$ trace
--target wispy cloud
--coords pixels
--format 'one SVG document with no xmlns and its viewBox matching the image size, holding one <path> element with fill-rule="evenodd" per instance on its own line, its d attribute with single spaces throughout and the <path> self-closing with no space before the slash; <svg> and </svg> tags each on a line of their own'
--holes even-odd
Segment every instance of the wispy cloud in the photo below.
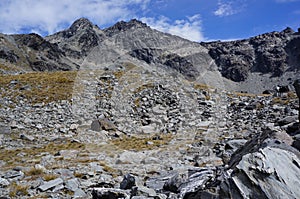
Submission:
<svg viewBox="0 0 300 199">
<path fill-rule="evenodd" d="M 197 41 L 197 42 L 205 40 L 204 36 L 202 32 L 202 22 L 199 14 L 191 16 L 190 16 L 185 19 L 177 20 L 173 21 L 168 18 L 164 16 L 162 16 L 158 18 L 150 18 L 144 17 L 139 20 L 141 20 L 146 23 L 151 27 L 160 31 L 168 33 L 179 36 L 183 38 L 188 39 L 192 41 Z"/>
<path fill-rule="evenodd" d="M 297 10 L 293 11 L 293 14 L 298 15 L 300 15 L 300 10 Z"/>
<path fill-rule="evenodd" d="M 242 11 L 245 5 L 243 1 L 239 0 L 233 1 L 228 1 L 220 0 L 218 3 L 218 8 L 214 11 L 214 15 L 221 17 L 223 17 L 233 15 L 238 13 Z"/>
<path fill-rule="evenodd" d="M 108 23 L 112 23 L 123 18 L 125 20 L 136 16 L 136 11 L 146 10 L 151 0 L 129 0 L 125 1 L 115 0 L 70 0 L 61 0 L 57 1 L 49 0 L 13 0 L 15 1 L 7 0 L 0 0 L 0 32 L 9 33 L 16 33 L 23 32 L 24 30 L 44 33 L 45 34 L 50 34 L 60 30 L 75 20 L 80 17 L 87 17 L 100 26 Z"/>
</svg>

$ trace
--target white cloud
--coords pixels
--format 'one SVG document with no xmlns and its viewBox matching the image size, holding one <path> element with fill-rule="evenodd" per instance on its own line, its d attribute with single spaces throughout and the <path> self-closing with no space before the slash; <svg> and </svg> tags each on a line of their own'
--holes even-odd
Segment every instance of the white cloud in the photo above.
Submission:
<svg viewBox="0 0 300 199">
<path fill-rule="evenodd" d="M 146 10 L 151 0 L 129 0 L 125 1 L 119 0 L 61 0 L 57 1 L 49 0 L 13 0 L 15 1 L 7 0 L 0 0 L 0 32 L 9 33 L 19 33 L 25 30 L 33 30 L 36 32 L 42 32 L 46 34 L 50 34 L 65 28 L 66 25 L 70 25 L 75 19 L 82 17 L 86 17 L 88 18 L 100 26 L 104 24 L 116 22 L 117 20 L 124 19 L 128 19 L 136 15 L 136 11 Z"/>
<path fill-rule="evenodd" d="M 221 0 L 218 2 L 218 6 L 217 10 L 214 11 L 214 15 L 221 17 L 233 15 L 238 13 L 242 11 L 243 7 L 245 6 L 242 0 L 234 1 L 225 1 Z"/>
<path fill-rule="evenodd" d="M 192 41 L 197 41 L 197 42 L 205 40 L 205 39 L 202 32 L 200 15 L 196 15 L 188 17 L 186 19 L 176 20 L 172 22 L 168 17 L 162 16 L 157 19 L 158 18 L 150 18 L 144 17 L 139 20 L 141 20 L 151 27 L 160 31 L 168 33 L 179 36 L 183 38 L 188 39 Z"/>
<path fill-rule="evenodd" d="M 151 4 L 151 0 L 128 0 L 126 1 L 120 0 L 61 0 L 57 1 L 51 0 L 0 0 L 0 32 L 9 34 L 16 33 L 33 32 L 44 35 L 51 34 L 64 29 L 77 19 L 81 17 L 86 17 L 96 24 L 101 27 L 105 25 L 114 23 L 120 20 L 127 20 L 141 15 L 148 12 Z M 180 36 L 193 41 L 203 41 L 204 39 L 201 28 L 201 22 L 200 15 L 194 15 L 181 20 L 172 21 L 166 17 L 154 18 L 142 18 L 148 25 L 161 31 Z M 152 1 L 152 3 L 166 4 L 165 0 L 161 1 Z"/>
</svg>

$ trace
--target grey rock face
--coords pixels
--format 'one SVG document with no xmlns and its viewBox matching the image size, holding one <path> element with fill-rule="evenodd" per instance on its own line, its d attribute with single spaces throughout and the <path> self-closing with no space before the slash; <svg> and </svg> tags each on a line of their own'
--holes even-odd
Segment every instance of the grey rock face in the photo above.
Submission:
<svg viewBox="0 0 300 199">
<path fill-rule="evenodd" d="M 53 44 L 47 41 L 40 36 L 36 34 L 32 34 L 8 35 L 2 35 L 1 33 L 1 38 L 3 38 L 0 43 L 1 43 L 0 54 L 0 59 L 3 59 L 15 64 L 19 69 L 20 71 L 25 70 L 45 71 L 62 70 L 69 70 L 76 69 L 77 66 L 78 65 L 68 59 L 63 51 L 59 48 L 57 44 Z M 30 52 L 30 55 L 25 53 Z M 23 66 L 19 68 L 18 66 Z M 27 50 L 20 50 L 25 49 Z"/>
<path fill-rule="evenodd" d="M 296 187 L 300 183 L 299 172 L 300 167 L 299 166 L 299 152 L 282 142 L 276 140 L 274 132 L 267 130 L 260 134 L 248 142 L 233 155 L 229 165 L 229 168 L 224 175 L 225 180 L 221 186 L 222 187 L 222 193 L 225 197 L 242 198 L 288 198 L 299 197 L 300 192 Z M 293 168 L 287 171 L 281 168 Z"/>
<path fill-rule="evenodd" d="M 15 54 L 13 50 L 2 49 L 1 51 L 0 49 L 0 59 L 4 59 L 10 62 L 11 63 L 16 63 L 19 58 L 19 56 Z"/>
<path fill-rule="evenodd" d="M 121 21 L 117 23 L 111 27 L 108 28 L 104 30 L 107 35 L 110 36 L 117 34 L 120 32 L 128 30 L 132 28 L 150 28 L 146 25 L 148 24 L 142 23 L 142 22 L 135 19 L 133 19 L 128 22 Z"/>
<path fill-rule="evenodd" d="M 232 175 L 233 184 L 236 184 L 237 190 L 240 194 L 241 198 L 248 198 L 246 197 L 255 198 L 296 198 L 300 197 L 300 193 L 297 187 L 300 185 L 299 167 L 300 163 L 299 154 L 295 154 L 289 151 L 278 148 L 271 147 L 267 147 L 257 152 L 245 155 L 236 167 L 237 171 Z M 288 171 L 281 168 L 289 168 Z"/>
<path fill-rule="evenodd" d="M 293 70 L 298 67 L 294 60 L 300 59 L 296 55 L 295 49 L 299 54 L 299 48 L 295 48 L 296 43 L 299 43 L 299 36 L 288 28 L 280 32 L 273 32 L 264 34 L 248 39 L 229 42 L 221 42 L 201 43 L 209 49 L 209 53 L 215 60 L 223 76 L 237 82 L 246 80 L 250 72 L 270 73 L 273 76 L 281 76 L 286 70 Z"/>
</svg>

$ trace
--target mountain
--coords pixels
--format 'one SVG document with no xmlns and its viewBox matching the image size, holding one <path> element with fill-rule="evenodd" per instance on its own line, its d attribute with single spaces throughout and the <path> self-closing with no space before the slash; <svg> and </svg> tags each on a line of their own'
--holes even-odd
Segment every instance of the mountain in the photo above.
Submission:
<svg viewBox="0 0 300 199">
<path fill-rule="evenodd" d="M 76 69 L 80 66 L 73 62 L 66 56 L 65 52 L 60 49 L 57 44 L 51 43 L 47 41 L 43 38 L 36 34 L 32 34 L 8 35 L 0 34 L 0 54 L 1 64 L 0 71 L 5 72 L 6 70 L 10 71 L 12 68 L 3 66 L 8 66 L 12 65 L 15 67 L 14 70 L 21 71 L 26 71 L 30 70 L 39 71 L 68 70 Z"/>
<path fill-rule="evenodd" d="M 19 70 L 28 71 L 32 70 L 36 71 L 97 69 L 116 66 L 127 62 L 141 66 L 146 70 L 156 70 L 162 73 L 182 76 L 188 80 L 206 84 L 216 87 L 249 92 L 260 92 L 273 88 L 275 84 L 289 84 L 295 77 L 300 68 L 300 34 L 288 28 L 280 32 L 273 32 L 242 40 L 223 42 L 219 41 L 198 43 L 152 29 L 146 24 L 134 19 L 127 22 L 121 21 L 110 27 L 102 30 L 85 18 L 77 19 L 68 29 L 43 38 L 36 34 L 22 35 L 1 35 L 0 57 L 2 66 L 2 73 L 7 73 L 13 64 Z"/>
</svg>

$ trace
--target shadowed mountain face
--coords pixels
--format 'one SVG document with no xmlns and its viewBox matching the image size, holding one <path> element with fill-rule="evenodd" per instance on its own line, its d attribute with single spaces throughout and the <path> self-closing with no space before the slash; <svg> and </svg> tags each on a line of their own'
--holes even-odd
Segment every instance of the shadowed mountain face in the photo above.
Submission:
<svg viewBox="0 0 300 199">
<path fill-rule="evenodd" d="M 110 27 L 102 30 L 87 19 L 82 18 L 77 20 L 67 29 L 44 38 L 36 34 L 22 35 L 0 35 L 0 57 L 2 66 L 1 73 L 8 73 L 7 66 L 14 65 L 20 70 L 30 71 L 61 70 L 70 70 L 87 68 L 92 69 L 104 68 L 121 63 L 128 62 L 142 66 L 148 70 L 163 70 L 161 72 L 181 75 L 191 81 L 208 82 L 213 86 L 219 87 L 214 78 L 233 88 L 244 84 L 243 90 L 250 91 L 248 83 L 249 77 L 255 75 L 263 82 L 271 77 L 285 79 L 293 78 L 300 67 L 300 34 L 288 28 L 280 32 L 271 32 L 248 39 L 226 42 L 221 41 L 196 43 L 176 36 L 160 32 L 135 19 L 128 22 L 121 21 Z"/>
<path fill-rule="evenodd" d="M 277 78 L 287 71 L 294 71 L 299 69 L 300 47 L 299 43 L 300 35 L 299 33 L 295 33 L 292 29 L 288 28 L 280 32 L 275 32 L 263 34 L 249 39 L 229 42 L 221 42 L 201 43 L 209 49 L 209 53 L 216 62 L 223 76 L 234 81 L 238 82 L 246 80 L 250 72 L 258 72 L 264 74 L 268 73 Z"/>
</svg>

